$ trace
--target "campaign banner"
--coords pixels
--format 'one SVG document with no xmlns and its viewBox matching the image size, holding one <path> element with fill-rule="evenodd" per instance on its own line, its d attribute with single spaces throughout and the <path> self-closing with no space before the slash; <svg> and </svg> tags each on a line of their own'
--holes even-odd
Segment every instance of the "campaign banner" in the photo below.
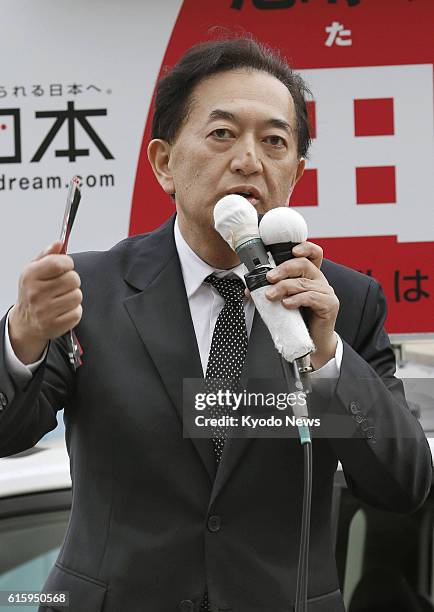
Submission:
<svg viewBox="0 0 434 612">
<path fill-rule="evenodd" d="M 159 74 L 193 44 L 219 35 L 225 29 L 241 34 L 248 32 L 279 50 L 304 77 L 313 93 L 308 105 L 313 142 L 305 173 L 291 197 L 291 205 L 301 212 L 308 223 L 310 239 L 322 245 L 326 257 L 370 275 L 382 284 L 389 303 L 387 330 L 394 334 L 434 334 L 434 239 L 433 44 L 434 4 L 429 0 L 216 0 L 208 3 L 177 0 L 125 3 L 77 0 L 74 7 L 45 0 L 2 1 L 0 93 L 0 256 L 2 272 L 1 312 L 14 302 L 18 276 L 25 263 L 59 235 L 69 178 L 80 175 L 83 195 L 69 247 L 74 251 L 107 249 L 127 236 L 152 230 L 174 213 L 174 202 L 160 189 L 147 160 L 146 149 L 149 140 L 152 99 Z"/>
</svg>

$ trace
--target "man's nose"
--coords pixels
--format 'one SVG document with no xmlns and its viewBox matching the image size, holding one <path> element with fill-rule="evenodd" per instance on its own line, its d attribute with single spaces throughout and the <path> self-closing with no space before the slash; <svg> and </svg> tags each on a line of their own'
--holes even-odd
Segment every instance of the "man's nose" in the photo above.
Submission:
<svg viewBox="0 0 434 612">
<path fill-rule="evenodd" d="M 258 153 L 254 139 L 250 138 L 247 138 L 239 141 L 233 151 L 233 157 L 231 163 L 231 168 L 232 172 L 239 172 L 245 175 L 253 174 L 258 172 L 262 172 L 262 162 Z"/>
</svg>

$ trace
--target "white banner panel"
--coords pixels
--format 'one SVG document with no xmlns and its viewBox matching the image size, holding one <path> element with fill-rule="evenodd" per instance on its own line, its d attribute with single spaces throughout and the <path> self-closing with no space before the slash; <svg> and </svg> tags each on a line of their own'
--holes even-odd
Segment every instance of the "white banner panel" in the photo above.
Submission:
<svg viewBox="0 0 434 612">
<path fill-rule="evenodd" d="M 18 276 L 24 265 L 48 244 L 58 238 L 66 199 L 66 182 L 75 174 L 83 176 L 83 195 L 70 243 L 70 251 L 106 249 L 127 236 L 137 161 L 152 95 L 163 57 L 181 4 L 180 0 L 157 2 L 101 0 L 75 0 L 72 4 L 50 0 L 3 0 L 1 8 L 2 34 L 0 42 L 0 225 L 3 234 L 0 243 L 0 259 L 2 286 L 0 294 L 0 313 L 15 301 Z"/>
</svg>

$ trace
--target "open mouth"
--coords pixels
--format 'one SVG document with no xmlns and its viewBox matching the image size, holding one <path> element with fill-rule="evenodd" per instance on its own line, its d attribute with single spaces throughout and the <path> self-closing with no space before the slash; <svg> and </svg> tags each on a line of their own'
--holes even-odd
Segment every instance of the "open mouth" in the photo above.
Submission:
<svg viewBox="0 0 434 612">
<path fill-rule="evenodd" d="M 236 192 L 236 194 L 241 196 L 247 199 L 251 204 L 255 206 L 259 203 L 259 199 L 254 196 L 251 192 Z"/>
</svg>

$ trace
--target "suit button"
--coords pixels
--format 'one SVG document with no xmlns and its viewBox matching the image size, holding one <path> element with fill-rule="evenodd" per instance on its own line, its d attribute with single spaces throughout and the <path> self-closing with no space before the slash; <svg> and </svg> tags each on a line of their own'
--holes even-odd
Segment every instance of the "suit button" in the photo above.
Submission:
<svg viewBox="0 0 434 612">
<path fill-rule="evenodd" d="M 358 415 L 356 416 L 355 417 L 356 422 L 360 424 L 361 423 L 366 419 L 361 415 Z"/>
<path fill-rule="evenodd" d="M 350 405 L 350 410 L 352 414 L 357 414 L 361 411 L 360 410 L 359 406 L 357 402 L 351 402 Z"/>
<path fill-rule="evenodd" d="M 220 531 L 221 527 L 221 518 L 217 515 L 213 515 L 208 518 L 207 526 L 209 531 L 214 533 Z"/>
<path fill-rule="evenodd" d="M 182 600 L 179 605 L 179 608 L 180 612 L 193 612 L 194 608 L 194 603 L 190 600 Z"/>
<path fill-rule="evenodd" d="M 7 397 L 4 393 L 0 392 L 0 410 L 2 410 L 7 407 L 8 403 L 8 401 Z"/>
</svg>

